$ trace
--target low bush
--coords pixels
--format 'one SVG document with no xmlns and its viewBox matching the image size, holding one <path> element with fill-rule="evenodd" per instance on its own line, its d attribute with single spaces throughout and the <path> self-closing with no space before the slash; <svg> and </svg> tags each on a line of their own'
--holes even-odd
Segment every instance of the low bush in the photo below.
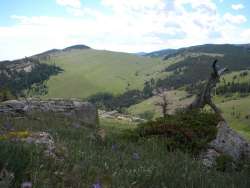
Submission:
<svg viewBox="0 0 250 188">
<path fill-rule="evenodd" d="M 227 171 L 232 171 L 234 169 L 235 163 L 232 157 L 228 155 L 219 155 L 221 156 L 217 157 L 216 162 L 216 170 L 224 172 Z"/>
<path fill-rule="evenodd" d="M 165 118 L 161 118 L 139 125 L 137 130 L 141 137 L 145 137 L 160 136 L 167 140 L 169 149 L 180 149 L 184 151 L 188 151 L 194 153 L 198 152 L 206 146 L 208 142 L 209 142 L 215 138 L 217 131 L 216 126 L 219 121 L 219 117 L 212 113 L 201 111 L 181 111 L 173 115 L 169 115 Z"/>
<path fill-rule="evenodd" d="M 140 114 L 139 113 L 139 117 L 147 120 L 152 120 L 154 118 L 155 112 L 153 111 L 146 111 L 144 112 Z"/>
<path fill-rule="evenodd" d="M 33 156 L 39 156 L 39 152 L 38 151 L 34 146 L 17 143 L 8 141 L 1 141 L 0 144 L 0 170 L 1 172 L 4 168 L 5 169 L 9 172 L 13 173 L 14 177 L 13 181 L 11 183 L 11 187 L 14 187 L 21 184 L 22 182 L 30 180 L 30 176 L 32 172 L 29 172 L 29 170 L 36 157 Z"/>
</svg>

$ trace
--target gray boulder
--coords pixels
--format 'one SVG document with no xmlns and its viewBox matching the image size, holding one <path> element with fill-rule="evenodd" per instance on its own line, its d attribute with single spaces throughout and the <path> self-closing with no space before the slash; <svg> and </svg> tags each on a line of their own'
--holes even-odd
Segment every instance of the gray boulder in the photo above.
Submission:
<svg viewBox="0 0 250 188">
<path fill-rule="evenodd" d="M 221 154 L 216 151 L 216 150 L 210 148 L 205 151 L 206 152 L 201 153 L 200 159 L 201 158 L 203 165 L 205 165 L 207 167 L 212 167 L 216 165 L 216 160 Z"/>
<path fill-rule="evenodd" d="M 250 143 L 236 132 L 236 131 L 232 130 L 225 121 L 221 121 L 217 126 L 218 130 L 216 138 L 209 143 L 209 146 L 206 152 L 202 153 L 201 156 L 203 163 L 207 166 L 213 166 L 217 157 L 223 154 L 232 157 L 233 160 L 236 161 L 243 159 L 250 159 Z"/>
<path fill-rule="evenodd" d="M 208 145 L 212 148 L 224 154 L 231 156 L 234 160 L 238 160 L 242 158 L 249 158 L 250 156 L 250 143 L 245 139 L 241 136 L 235 131 L 230 128 L 226 122 L 223 121 L 219 123 L 217 127 L 218 128 L 218 132 L 216 138 Z"/>
</svg>

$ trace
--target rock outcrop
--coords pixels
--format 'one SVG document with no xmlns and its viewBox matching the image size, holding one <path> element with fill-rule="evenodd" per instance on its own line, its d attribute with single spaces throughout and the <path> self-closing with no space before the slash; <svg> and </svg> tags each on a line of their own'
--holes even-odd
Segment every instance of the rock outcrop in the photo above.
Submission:
<svg viewBox="0 0 250 188">
<path fill-rule="evenodd" d="M 243 159 L 250 159 L 250 143 L 236 132 L 236 131 L 232 130 L 225 121 L 221 121 L 217 126 L 218 130 L 216 138 L 210 142 L 207 151 L 201 155 L 202 160 L 205 165 L 210 167 L 214 165 L 217 157 L 221 155 L 227 155 L 231 157 L 234 161 L 237 161 Z"/>
<path fill-rule="evenodd" d="M 14 173 L 12 172 L 10 172 L 5 168 L 1 169 L 0 170 L 0 187 L 2 188 L 6 188 L 10 187 L 11 183 L 14 179 Z"/>
<path fill-rule="evenodd" d="M 44 150 L 44 153 L 46 157 L 51 157 L 56 158 L 55 152 L 56 146 L 55 148 L 55 143 L 53 138 L 49 133 L 45 132 L 33 132 L 35 133 L 30 133 L 28 137 L 24 138 L 21 138 L 20 141 L 31 144 L 40 145 L 38 146 L 43 146 Z"/>
<path fill-rule="evenodd" d="M 129 122 L 138 123 L 142 123 L 146 122 L 146 120 L 135 116 L 122 114 L 115 110 L 113 111 L 108 111 L 98 110 L 99 116 L 102 118 L 107 118 L 112 119 L 125 121 Z"/>
<path fill-rule="evenodd" d="M 34 112 L 49 112 L 60 113 L 65 115 L 76 119 L 82 123 L 94 126 L 98 125 L 98 115 L 97 108 L 92 104 L 88 102 L 84 102 L 76 100 L 65 100 L 61 99 L 41 100 L 29 99 L 27 100 L 14 100 L 6 101 L 0 104 L 0 115 L 5 115 L 7 114 L 15 116 L 18 115 L 25 115 Z"/>
</svg>

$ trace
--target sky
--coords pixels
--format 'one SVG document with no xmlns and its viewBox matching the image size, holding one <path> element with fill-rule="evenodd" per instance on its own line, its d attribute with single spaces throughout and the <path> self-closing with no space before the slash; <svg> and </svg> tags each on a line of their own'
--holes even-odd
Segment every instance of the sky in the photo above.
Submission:
<svg viewBox="0 0 250 188">
<path fill-rule="evenodd" d="M 0 0 L 0 60 L 10 60 L 32 55 L 55 48 L 63 48 L 77 44 L 84 44 L 96 49 L 129 52 L 149 52 L 162 49 L 184 47 L 210 43 L 222 44 L 223 43 L 232 43 L 237 44 L 246 43 L 250 43 L 250 0 Z"/>
</svg>

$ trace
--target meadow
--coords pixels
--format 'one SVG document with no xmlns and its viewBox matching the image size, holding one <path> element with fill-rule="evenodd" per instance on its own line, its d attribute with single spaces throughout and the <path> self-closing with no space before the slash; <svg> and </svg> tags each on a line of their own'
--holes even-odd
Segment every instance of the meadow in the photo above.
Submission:
<svg viewBox="0 0 250 188">
<path fill-rule="evenodd" d="M 0 165 L 9 171 L 17 173 L 10 187 L 17 188 L 23 182 L 32 182 L 34 188 L 90 188 L 94 187 L 111 188 L 141 188 L 146 187 L 150 188 L 191 187 L 204 188 L 211 187 L 215 188 L 232 187 L 249 187 L 250 183 L 249 175 L 250 171 L 245 170 L 239 171 L 230 170 L 222 172 L 215 168 L 209 170 L 202 165 L 201 162 L 188 153 L 177 151 L 169 152 L 166 147 L 166 143 L 164 139 L 150 138 L 138 138 L 133 132 L 137 125 L 131 123 L 115 121 L 108 119 L 101 119 L 99 128 L 97 130 L 83 125 L 77 128 L 71 125 L 75 120 L 63 118 L 54 114 L 34 114 L 31 119 L 24 118 L 20 119 L 1 117 L 0 120 L 1 125 L 8 122 L 14 131 L 45 131 L 50 133 L 54 138 L 56 145 L 56 153 L 59 158 L 64 160 L 56 160 L 52 158 L 45 158 L 41 152 L 41 148 L 36 146 L 19 143 L 12 141 L 1 141 L 0 146 Z M 98 135 L 99 130 L 103 130 L 104 134 Z"/>
<path fill-rule="evenodd" d="M 250 118 L 248 117 L 250 113 L 250 96 L 243 97 L 238 94 L 234 94 L 233 96 L 229 97 L 218 96 L 214 96 L 214 101 L 216 105 L 220 108 L 223 113 L 223 116 L 232 128 L 237 131 L 246 138 L 250 139 Z M 176 109 L 184 107 L 189 104 L 194 100 L 194 96 L 190 97 L 184 90 L 172 90 L 165 93 L 169 102 L 168 113 L 173 113 Z M 153 113 L 155 118 L 162 116 L 161 109 L 155 104 L 162 100 L 160 96 L 154 96 L 138 104 L 132 106 L 128 108 L 128 113 L 133 114 L 140 115 L 147 111 Z"/>
<path fill-rule="evenodd" d="M 141 90 L 143 88 L 145 81 L 149 81 L 152 77 L 156 81 L 160 78 L 164 78 L 174 73 L 170 71 L 166 72 L 166 68 L 179 62 L 190 56 L 194 57 L 202 55 L 206 55 L 211 56 L 210 59 L 218 56 L 220 54 L 189 53 L 165 60 L 160 59 L 163 57 L 154 58 L 138 56 L 134 54 L 107 51 L 103 50 L 84 49 L 84 50 L 73 49 L 68 51 L 61 51 L 49 56 L 51 58 L 44 63 L 55 64 L 65 70 L 56 76 L 52 76 L 47 82 L 48 94 L 42 98 L 86 98 L 94 94 L 102 92 L 108 92 L 116 95 L 121 94 L 128 90 L 137 89 Z M 249 127 L 249 120 L 245 117 L 249 115 L 249 97 L 245 96 L 245 97 L 235 94 L 231 97 L 215 95 L 215 103 L 219 105 L 224 113 L 226 119 L 232 127 L 246 137 L 250 138 Z M 154 118 L 161 116 L 160 108 L 154 105 L 160 100 L 158 96 L 153 96 L 153 97 L 145 100 L 138 104 L 130 106 L 126 111 L 133 115 L 140 115 L 146 112 L 152 113 Z M 167 92 L 167 97 L 170 103 L 169 106 L 169 112 L 171 113 L 176 109 L 184 106 L 191 102 L 195 97 L 189 97 L 185 90 L 180 89 Z M 234 71 L 223 76 L 218 86 L 224 83 L 224 79 L 227 83 L 233 81 L 243 83 L 249 82 L 249 75 L 242 77 L 240 75 L 243 71 Z M 240 113 L 240 117 L 233 115 L 232 109 L 238 113 Z"/>
<path fill-rule="evenodd" d="M 210 169 L 206 168 L 197 157 L 191 153 L 177 149 L 169 150 L 169 142 L 163 137 L 140 137 L 136 131 L 139 125 L 131 122 L 102 118 L 98 127 L 94 128 L 84 125 L 76 126 L 79 120 L 64 117 L 52 113 L 48 114 L 39 114 L 35 113 L 29 116 L 23 117 L 0 116 L 0 169 L 6 169 L 9 174 L 0 173 L 0 187 L 18 188 L 24 182 L 31 182 L 35 188 L 147 188 L 195 187 L 199 188 L 250 187 L 250 169 L 249 164 L 244 164 L 242 169 L 237 169 L 215 166 Z M 48 94 L 41 98 L 79 98 L 83 99 L 100 92 L 109 92 L 116 95 L 132 89 L 142 89 L 145 82 L 152 78 L 156 80 L 173 74 L 173 71 L 166 72 L 166 68 L 185 58 L 181 56 L 164 61 L 160 58 L 142 57 L 132 54 L 89 49 L 81 50 L 74 50 L 56 52 L 47 60 L 42 62 L 57 65 L 65 71 L 47 80 Z M 229 96 L 214 95 L 214 103 L 219 106 L 230 126 L 246 138 L 250 139 L 250 96 L 235 93 Z M 13 139 L 13 135 L 19 135 L 26 136 L 32 133 L 41 131 L 49 133 L 54 139 L 56 148 L 55 152 L 56 158 L 44 156 L 43 152 L 44 148 L 33 144 L 29 144 Z M 153 114 L 152 119 L 162 116 L 161 109 L 155 105 L 162 98 L 158 96 L 154 96 L 123 110 L 131 115 L 140 116 L 146 112 Z M 176 109 L 184 107 L 195 98 L 189 95 L 183 88 L 172 89 L 165 92 L 169 103 L 168 112 L 172 114 Z M 240 72 L 233 72 L 224 76 L 223 80 L 232 81 L 236 74 L 239 82 L 249 82 L 249 76 L 239 77 Z M 11 130 L 12 140 L 6 137 Z M 9 176 L 12 172 L 16 176 Z M 181 148 L 186 148 L 183 144 Z"/>
<path fill-rule="evenodd" d="M 85 98 L 99 92 L 109 92 L 115 94 L 121 94 L 127 90 L 138 89 L 142 89 L 145 82 L 153 78 L 157 79 L 165 76 L 168 74 L 162 71 L 167 65 L 173 63 L 172 61 L 164 61 L 158 58 L 142 57 L 132 54 L 97 50 L 87 49 L 85 50 L 73 50 L 59 53 L 52 55 L 50 60 L 45 62 L 48 63 L 55 64 L 64 69 L 64 72 L 56 76 L 52 76 L 47 83 L 49 90 L 48 94 L 44 97 L 49 98 L 57 97 L 68 98 Z"/>
</svg>

